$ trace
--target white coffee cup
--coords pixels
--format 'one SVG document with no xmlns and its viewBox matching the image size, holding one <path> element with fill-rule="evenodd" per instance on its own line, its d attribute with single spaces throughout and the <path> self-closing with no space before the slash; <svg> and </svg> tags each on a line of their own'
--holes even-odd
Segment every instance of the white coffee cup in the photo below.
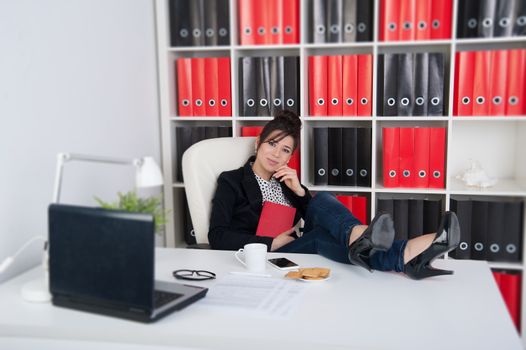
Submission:
<svg viewBox="0 0 526 350">
<path fill-rule="evenodd" d="M 265 271 L 266 265 L 267 249 L 267 245 L 260 243 L 252 243 L 244 245 L 244 248 L 239 249 L 235 254 L 236 259 L 240 262 L 246 267 L 248 271 L 257 273 Z M 243 255 L 243 259 L 240 258 L 241 253 Z"/>
</svg>

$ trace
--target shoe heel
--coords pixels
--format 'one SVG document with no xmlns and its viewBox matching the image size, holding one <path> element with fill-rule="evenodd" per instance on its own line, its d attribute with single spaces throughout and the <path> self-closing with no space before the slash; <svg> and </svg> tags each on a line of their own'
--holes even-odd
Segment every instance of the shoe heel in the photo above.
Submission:
<svg viewBox="0 0 526 350">
<path fill-rule="evenodd" d="M 359 256 L 350 257 L 352 256 L 350 255 L 349 254 L 349 259 L 352 264 L 358 266 L 360 266 L 372 273 L 373 271 L 371 267 Z"/>
<path fill-rule="evenodd" d="M 446 270 L 434 268 L 429 265 L 422 266 L 424 267 L 414 269 L 410 266 L 406 266 L 406 275 L 413 279 L 418 280 L 430 277 L 445 275 L 452 275 L 454 272 L 450 270 Z"/>
</svg>

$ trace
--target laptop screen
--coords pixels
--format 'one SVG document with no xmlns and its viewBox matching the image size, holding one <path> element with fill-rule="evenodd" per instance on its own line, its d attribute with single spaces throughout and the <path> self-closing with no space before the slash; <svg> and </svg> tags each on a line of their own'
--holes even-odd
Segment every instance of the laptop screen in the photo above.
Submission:
<svg viewBox="0 0 526 350">
<path fill-rule="evenodd" d="M 149 310 L 153 309 L 154 267 L 154 221 L 152 215 L 68 205 L 52 204 L 49 207 L 49 219 L 50 289 L 52 294 L 87 303 L 127 308 L 131 307 Z"/>
</svg>

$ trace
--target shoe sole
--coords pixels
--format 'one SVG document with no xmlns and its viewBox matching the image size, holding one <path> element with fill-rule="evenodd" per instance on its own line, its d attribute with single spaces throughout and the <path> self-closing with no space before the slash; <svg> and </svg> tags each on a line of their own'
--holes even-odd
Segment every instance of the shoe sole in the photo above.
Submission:
<svg viewBox="0 0 526 350">
<path fill-rule="evenodd" d="M 457 248 L 460 242 L 460 227 L 457 216 L 452 212 L 450 213 L 454 215 L 451 215 L 449 219 L 448 238 L 447 236 L 448 242 L 446 250 L 437 255 L 428 261 L 428 266 L 437 259 L 449 253 Z M 455 234 L 455 243 L 452 239 L 452 232 L 458 232 L 458 234 Z M 454 272 L 450 271 L 452 275 L 452 273 Z M 444 270 L 447 271 L 449 270 Z"/>
<path fill-rule="evenodd" d="M 448 238 L 448 242 L 450 246 L 453 250 L 454 249 L 459 245 L 460 241 L 460 227 L 459 222 L 457 217 L 453 212 L 451 216 L 450 221 L 449 229 L 448 233 L 454 232 L 458 232 L 459 233 L 455 235 L 455 242 L 452 241 L 452 237 L 453 238 L 451 234 Z"/>
<path fill-rule="evenodd" d="M 394 228 L 394 224 L 389 214 L 381 214 L 376 221 L 372 223 L 373 227 L 372 226 L 371 240 L 373 244 L 374 248 L 372 249 L 377 250 L 386 251 L 391 248 L 394 238 L 395 233 Z"/>
<path fill-rule="evenodd" d="M 431 260 L 431 262 L 440 257 L 444 255 L 449 253 L 454 250 L 459 246 L 460 240 L 460 227 L 459 223 L 458 218 L 454 212 L 450 212 L 448 232 L 447 240 L 448 240 L 447 250 Z M 453 237 L 452 232 L 457 232 L 459 233 L 454 235 L 455 241 L 453 241 Z"/>
</svg>

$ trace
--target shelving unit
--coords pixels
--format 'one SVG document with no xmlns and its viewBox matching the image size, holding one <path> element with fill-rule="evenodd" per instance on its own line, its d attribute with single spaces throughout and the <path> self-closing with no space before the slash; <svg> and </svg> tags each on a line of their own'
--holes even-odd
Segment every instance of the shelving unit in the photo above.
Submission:
<svg viewBox="0 0 526 350">
<path fill-rule="evenodd" d="M 169 32 L 168 0 L 156 0 L 162 147 L 165 184 L 164 192 L 165 206 L 173 215 L 166 229 L 166 246 L 184 246 L 182 231 L 183 204 L 181 199 L 184 191 L 184 183 L 173 183 L 174 155 L 173 125 L 219 125 L 232 127 L 234 137 L 240 136 L 240 127 L 247 125 L 263 125 L 271 117 L 240 117 L 238 109 L 238 58 L 244 56 L 289 55 L 299 55 L 300 73 L 300 111 L 303 127 L 301 134 L 301 180 L 311 191 L 330 191 L 338 193 L 356 193 L 368 196 L 369 212 L 374 217 L 377 198 L 402 195 L 406 198 L 441 198 L 445 210 L 449 210 L 451 196 L 489 196 L 526 198 L 526 116 L 512 117 L 461 117 L 453 116 L 455 56 L 457 51 L 465 50 L 526 48 L 526 37 L 489 38 L 485 39 L 455 39 L 458 0 L 453 0 L 452 39 L 442 40 L 378 42 L 379 5 L 381 0 L 374 0 L 373 42 L 314 44 L 307 42 L 307 0 L 300 0 L 300 44 L 243 46 L 238 45 L 237 0 L 230 0 L 230 46 L 212 47 L 170 47 Z M 445 52 L 444 105 L 447 117 L 383 117 L 377 115 L 377 91 L 378 81 L 377 62 L 379 54 L 399 52 L 421 52 L 426 51 Z M 372 117 L 309 117 L 308 94 L 308 55 L 356 54 L 369 53 L 373 55 L 373 74 Z M 384 188 L 382 184 L 382 151 L 381 128 L 390 126 L 435 126 L 447 128 L 446 167 L 446 187 L 442 189 Z M 312 128 L 316 126 L 369 126 L 372 130 L 372 187 L 313 186 L 313 163 Z M 176 113 L 174 61 L 177 57 L 211 57 L 224 56 L 231 58 L 232 97 L 232 117 L 178 117 Z M 455 179 L 455 175 L 468 166 L 469 158 L 479 161 L 488 174 L 499 179 L 498 185 L 482 190 L 468 188 Z M 491 268 L 525 271 L 524 258 L 521 263 L 490 263 Z M 522 333 L 526 332 L 526 278 L 522 278 Z M 526 240 L 523 232 L 523 252 L 526 251 Z M 522 226 L 526 231 L 526 222 Z"/>
</svg>

